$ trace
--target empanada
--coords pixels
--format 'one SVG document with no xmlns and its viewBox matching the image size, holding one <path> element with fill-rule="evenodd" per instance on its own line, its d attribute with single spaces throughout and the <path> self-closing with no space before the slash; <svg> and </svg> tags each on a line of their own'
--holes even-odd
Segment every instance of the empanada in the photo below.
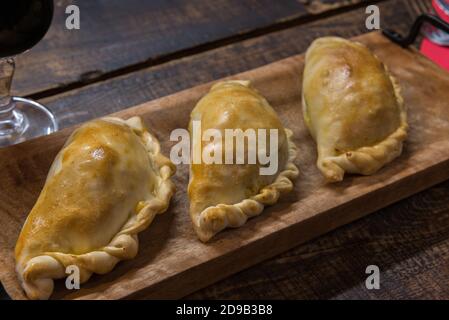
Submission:
<svg viewBox="0 0 449 320">
<path fill-rule="evenodd" d="M 305 122 L 317 143 L 318 155 L 317 165 L 327 180 L 332 182 L 342 180 L 345 172 L 370 175 L 401 154 L 403 142 L 407 135 L 407 122 L 405 109 L 398 84 L 381 61 L 362 44 L 335 37 L 326 37 L 315 40 L 307 51 L 303 80 L 302 101 Z"/>
<path fill-rule="evenodd" d="M 15 253 L 17 274 L 29 299 L 48 299 L 53 290 L 53 279 L 66 277 L 66 267 L 73 265 L 79 268 L 81 283 L 87 281 L 92 273 L 104 274 L 108 272 L 121 260 L 134 258 L 138 250 L 138 233 L 148 227 L 156 214 L 164 212 L 167 208 L 175 187 L 170 179 L 175 170 L 174 165 L 160 153 L 159 143 L 144 127 L 140 118 L 136 117 L 125 120 L 109 117 L 89 122 L 74 131 L 53 162 L 41 194 L 26 220 L 16 244 Z"/>
<path fill-rule="evenodd" d="M 203 163 L 191 165 L 188 193 L 190 201 L 190 213 L 194 228 L 200 240 L 207 241 L 217 233 L 227 227 L 238 227 L 243 225 L 249 218 L 260 214 L 266 205 L 271 205 L 277 202 L 280 194 L 291 191 L 293 187 L 293 180 L 298 174 L 298 169 L 293 163 L 296 153 L 296 148 L 291 139 L 292 133 L 283 127 L 277 115 L 265 98 L 252 89 L 249 81 L 226 81 L 215 84 L 207 95 L 200 100 L 191 114 L 189 130 L 192 137 L 193 132 L 192 121 L 200 121 L 202 134 L 209 129 L 217 129 L 225 136 L 224 129 L 240 129 L 244 132 L 248 129 L 266 129 L 269 135 L 269 129 L 276 129 L 278 133 L 278 146 L 276 150 L 278 157 L 278 165 L 275 174 L 267 175 L 260 175 L 261 162 L 257 161 L 252 164 L 247 160 L 242 164 L 224 164 L 224 157 L 222 164 L 209 164 Z M 228 146 L 223 140 L 219 142 L 211 141 L 202 142 L 202 150 L 222 150 L 224 155 Z M 259 152 L 268 152 L 268 142 L 264 150 L 259 137 L 257 142 L 260 146 Z M 234 143 L 230 148 L 232 153 L 235 148 Z M 198 142 L 193 141 L 193 150 Z M 248 140 L 245 140 L 246 148 L 248 148 Z"/>
</svg>

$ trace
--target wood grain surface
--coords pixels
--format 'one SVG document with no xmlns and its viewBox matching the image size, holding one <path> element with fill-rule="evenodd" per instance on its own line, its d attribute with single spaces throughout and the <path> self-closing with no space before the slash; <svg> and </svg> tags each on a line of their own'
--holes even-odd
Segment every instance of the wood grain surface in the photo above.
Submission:
<svg viewBox="0 0 449 320">
<path fill-rule="evenodd" d="M 285 125 L 294 130 L 294 138 L 301 150 L 297 162 L 302 172 L 294 192 L 240 229 L 223 232 L 209 245 L 201 244 L 194 235 L 189 222 L 185 189 L 188 178 L 188 168 L 181 166 L 176 178 L 178 191 L 169 212 L 157 220 L 141 238 L 141 251 L 136 259 L 120 264 L 112 273 L 94 278 L 79 291 L 70 293 L 58 286 L 55 298 L 159 298 L 163 297 L 176 298 L 247 267 L 307 240 L 351 221 L 449 177 L 449 111 L 446 106 L 449 95 L 449 75 L 412 50 L 401 49 L 377 33 L 361 36 L 359 40 L 369 45 L 401 83 L 406 104 L 409 109 L 410 134 L 403 156 L 375 175 L 368 177 L 349 177 L 341 184 L 325 185 L 315 166 L 315 147 L 302 123 L 299 89 L 304 56 L 292 57 L 238 76 L 237 78 L 253 79 L 255 85 L 268 99 L 279 114 Z M 1 208 L 0 257 L 1 261 L 0 278 L 10 294 L 17 299 L 23 296 L 15 278 L 12 252 L 18 232 L 42 185 L 51 162 L 70 130 L 64 130 L 53 135 L 0 150 L 1 189 L 5 192 L 0 196 Z M 142 115 L 150 127 L 161 139 L 166 153 L 171 145 L 166 139 L 172 129 L 186 126 L 189 111 L 211 85 L 204 85 L 118 113 L 123 116 Z"/>
<path fill-rule="evenodd" d="M 179 57 L 188 54 L 190 49 L 203 46 L 205 50 L 215 46 L 216 41 L 237 41 L 243 37 L 261 32 L 276 25 L 284 25 L 309 19 L 324 12 L 359 3 L 364 0 L 337 0 L 331 5 L 317 1 L 284 0 L 280 1 L 264 0 L 216 0 L 212 1 L 196 0 L 153 0 L 149 1 L 137 0 L 98 0 L 94 1 L 72 0 L 57 0 L 55 4 L 55 14 L 52 26 L 44 39 L 29 52 L 18 57 L 14 89 L 15 95 L 27 95 L 50 90 L 76 86 L 130 71 L 145 66 L 157 64 L 164 60 Z M 70 3 L 79 6 L 81 19 L 79 30 L 68 30 L 65 26 L 67 15 L 64 10 Z"/>
<path fill-rule="evenodd" d="M 186 297 L 188 299 L 385 299 L 449 299 L 449 206 L 449 180 L 439 185 L 426 190 L 350 224 L 237 274 Z M 415 17 L 430 10 L 430 0 L 394 0 L 379 4 L 382 16 L 382 27 L 389 27 L 405 33 Z M 334 17 L 317 21 L 311 31 L 316 36 L 335 33 L 347 36 L 364 32 L 361 20 L 362 10 L 355 10 Z M 381 290 L 367 290 L 365 286 L 365 267 L 372 264 L 379 265 L 381 273 Z M 279 54 L 279 50 L 265 46 L 265 51 Z M 300 44 L 303 37 L 297 36 Z M 301 27 L 296 33 L 300 35 Z M 266 52 L 261 50 L 255 52 Z"/>
<path fill-rule="evenodd" d="M 210 81 L 255 68 L 305 51 L 309 45 L 315 38 L 326 35 L 336 35 L 348 38 L 367 32 L 365 25 L 365 7 L 334 16 L 251 39 L 172 61 L 153 67 L 143 69 L 126 75 L 103 81 L 74 90 L 39 100 L 52 110 L 56 116 L 61 127 L 65 127 L 158 98 Z M 413 6 L 413 1 L 405 0 L 396 0 L 378 3 L 382 16 L 382 27 L 391 27 L 401 32 L 407 32 L 417 15 L 429 9 Z"/>
<path fill-rule="evenodd" d="M 120 61 L 113 69 L 124 70 L 113 76 L 108 68 L 105 73 L 88 73 L 103 65 L 105 57 L 87 48 L 106 48 L 100 51 L 114 52 L 114 34 L 107 38 L 102 30 L 99 37 L 87 32 L 78 37 L 74 32 L 66 34 L 57 28 L 63 28 L 63 6 L 80 1 L 57 0 L 60 8 L 51 30 L 40 44 L 18 59 L 18 70 L 13 85 L 14 93 L 32 95 L 49 104 L 64 127 L 156 98 L 205 82 L 246 70 L 304 51 L 314 37 L 333 34 L 349 37 L 366 32 L 364 6 L 369 3 L 377 3 L 381 10 L 381 26 L 405 32 L 416 16 L 430 9 L 430 0 L 404 0 L 364 1 L 364 5 L 356 5 L 358 1 L 332 0 L 299 0 L 312 15 L 285 23 L 266 21 L 265 26 L 255 32 L 243 32 L 229 38 L 213 40 L 213 45 L 188 45 L 190 49 L 184 52 L 173 51 L 163 59 L 156 59 L 138 64 L 143 69 L 127 67 L 127 55 L 133 56 L 134 52 L 120 52 L 120 56 L 106 57 Z M 310 242 L 228 278 L 187 297 L 192 299 L 247 298 L 315 298 L 377 299 L 381 298 L 402 299 L 449 298 L 449 294 L 444 285 L 448 283 L 449 267 L 449 238 L 448 234 L 449 204 L 449 183 L 445 182 L 395 204 Z M 381 290 L 367 290 L 364 285 L 366 265 L 376 263 L 381 267 Z M 103 28 L 96 15 L 82 15 L 84 25 Z M 139 43 L 147 43 L 148 32 L 133 31 L 132 38 Z M 211 23 L 212 27 L 229 29 L 225 17 L 217 23 Z M 130 18 L 125 14 L 111 12 L 120 9 L 120 5 L 112 5 L 109 15 Z M 152 5 L 143 4 L 141 15 L 150 10 Z M 63 66 L 54 70 L 48 66 L 52 61 Z M 0 284 L 0 299 L 8 298 Z M 95 6 L 104 1 L 90 1 L 88 5 Z M 52 59 L 46 59 L 46 51 L 51 51 Z M 122 36 L 115 47 L 127 38 Z M 128 21 L 121 21 L 126 25 L 133 27 Z M 276 41 L 278 35 L 283 40 Z M 89 67 L 83 69 L 85 62 Z M 67 93 L 53 95 L 63 91 Z"/>
<path fill-rule="evenodd" d="M 449 299 L 449 274 L 448 270 L 449 260 L 449 181 L 445 182 L 378 211 L 364 218 L 336 230 L 267 261 L 257 265 L 186 297 L 187 299 L 284 299 Z M 369 265 L 377 265 L 380 269 L 380 290 L 368 290 L 364 284 L 368 275 L 364 272 Z"/>
</svg>

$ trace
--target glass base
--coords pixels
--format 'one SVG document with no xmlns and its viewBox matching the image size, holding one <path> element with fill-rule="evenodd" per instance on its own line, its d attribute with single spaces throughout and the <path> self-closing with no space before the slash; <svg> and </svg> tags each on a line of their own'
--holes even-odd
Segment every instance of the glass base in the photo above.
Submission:
<svg viewBox="0 0 449 320">
<path fill-rule="evenodd" d="M 37 137 L 49 134 L 58 130 L 58 126 L 52 113 L 44 106 L 32 100 L 17 97 L 13 97 L 12 100 L 13 104 L 12 109 L 8 114 L 8 117 L 0 117 L 0 147 L 4 147 L 15 144 Z"/>
</svg>

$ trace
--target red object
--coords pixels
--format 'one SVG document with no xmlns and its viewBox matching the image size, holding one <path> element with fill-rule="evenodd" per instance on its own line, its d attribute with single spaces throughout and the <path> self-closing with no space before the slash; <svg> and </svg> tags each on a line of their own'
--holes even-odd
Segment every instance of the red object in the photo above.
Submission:
<svg viewBox="0 0 449 320">
<path fill-rule="evenodd" d="M 443 68 L 449 71 L 449 48 L 447 47 L 440 46 L 434 43 L 427 39 L 424 39 L 421 44 L 421 48 L 420 49 L 422 53 L 430 59 L 432 60 Z"/>
<path fill-rule="evenodd" d="M 449 47 L 440 46 L 434 43 L 427 39 L 424 39 L 422 43 L 420 49 L 423 54 L 432 60 L 443 68 L 449 71 Z M 449 23 L 449 15 L 440 8 L 436 0 L 433 0 L 432 4 L 436 12 L 440 18 Z"/>
<path fill-rule="evenodd" d="M 449 23 L 449 13 L 442 8 L 438 3 L 437 0 L 432 0 L 432 4 L 434 9 L 438 16 L 446 22 Z M 441 2 L 445 2 L 447 5 L 448 1 L 446 0 L 441 0 Z"/>
</svg>

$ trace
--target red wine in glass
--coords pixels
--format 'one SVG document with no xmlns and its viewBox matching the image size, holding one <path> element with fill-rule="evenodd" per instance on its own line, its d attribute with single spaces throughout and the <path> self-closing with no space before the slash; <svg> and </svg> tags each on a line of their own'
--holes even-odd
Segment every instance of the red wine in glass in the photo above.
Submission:
<svg viewBox="0 0 449 320">
<path fill-rule="evenodd" d="M 51 25 L 54 9 L 52 0 L 2 0 L 0 6 L 0 147 L 18 143 L 31 138 L 50 133 L 57 130 L 57 125 L 54 117 L 49 110 L 37 102 L 27 99 L 10 96 L 10 88 L 14 71 L 14 62 L 13 57 L 30 49 L 42 39 Z"/>
</svg>

